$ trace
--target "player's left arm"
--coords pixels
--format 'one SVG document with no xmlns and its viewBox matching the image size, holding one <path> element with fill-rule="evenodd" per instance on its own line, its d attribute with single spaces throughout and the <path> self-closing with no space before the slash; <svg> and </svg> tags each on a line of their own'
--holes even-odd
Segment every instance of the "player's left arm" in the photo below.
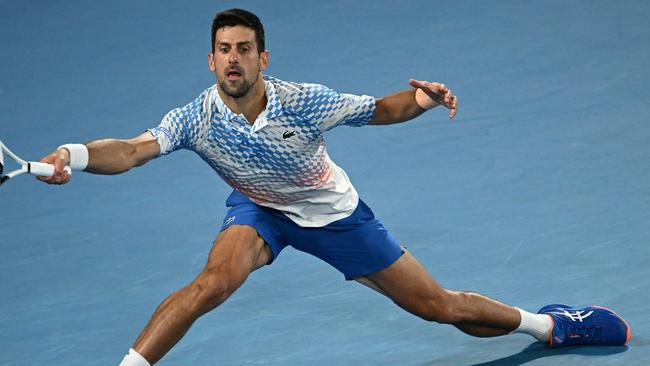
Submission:
<svg viewBox="0 0 650 366">
<path fill-rule="evenodd" d="M 450 110 L 449 117 L 453 119 L 457 112 L 458 98 L 444 84 L 435 82 L 420 81 L 411 79 L 408 83 L 415 89 L 401 91 L 396 93 L 376 100 L 376 110 L 369 124 L 374 125 L 383 125 L 403 122 L 415 118 L 428 110 L 436 107 L 442 105 Z"/>
</svg>

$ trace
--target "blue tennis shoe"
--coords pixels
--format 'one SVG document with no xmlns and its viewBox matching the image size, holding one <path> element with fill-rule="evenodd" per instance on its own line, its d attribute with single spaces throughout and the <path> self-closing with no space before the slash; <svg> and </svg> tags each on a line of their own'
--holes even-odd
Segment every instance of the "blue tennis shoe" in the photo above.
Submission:
<svg viewBox="0 0 650 366">
<path fill-rule="evenodd" d="M 554 347 L 558 347 L 576 345 L 623 345 L 629 342 L 631 336 L 631 332 L 630 328 L 623 318 L 611 310 L 597 306 L 591 306 L 581 309 L 577 309 L 564 305 L 558 304 L 546 305 L 537 312 L 540 314 L 547 314 L 552 318 L 553 326 L 549 339 L 549 346 Z"/>
</svg>

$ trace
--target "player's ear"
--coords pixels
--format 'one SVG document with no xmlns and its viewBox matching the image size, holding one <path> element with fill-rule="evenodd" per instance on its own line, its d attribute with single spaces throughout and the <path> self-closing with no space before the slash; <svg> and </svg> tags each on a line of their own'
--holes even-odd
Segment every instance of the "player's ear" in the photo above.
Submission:
<svg viewBox="0 0 650 366">
<path fill-rule="evenodd" d="M 269 54 L 268 50 L 266 50 L 260 53 L 260 71 L 264 71 L 268 66 L 269 62 Z"/>
<path fill-rule="evenodd" d="M 216 70 L 214 60 L 214 54 L 212 53 L 208 53 L 208 61 L 209 69 L 211 72 L 215 72 Z"/>
</svg>

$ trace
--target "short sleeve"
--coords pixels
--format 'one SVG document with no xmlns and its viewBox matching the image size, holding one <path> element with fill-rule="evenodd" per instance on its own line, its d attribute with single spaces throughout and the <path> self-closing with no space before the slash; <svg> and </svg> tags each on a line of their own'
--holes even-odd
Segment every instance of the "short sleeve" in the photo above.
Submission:
<svg viewBox="0 0 650 366">
<path fill-rule="evenodd" d="M 166 114 L 158 126 L 147 130 L 157 139 L 160 146 L 160 154 L 165 155 L 180 149 L 190 149 L 197 144 L 201 137 L 201 128 L 203 120 L 207 118 L 204 114 L 206 101 L 206 91 L 200 95 L 200 96 L 190 103 L 180 108 L 175 108 Z"/>
<path fill-rule="evenodd" d="M 345 125 L 358 127 L 366 125 L 373 117 L 375 110 L 375 97 L 364 95 L 360 96 L 351 94 L 339 93 L 322 85 L 312 84 L 306 89 L 308 97 L 305 101 L 304 109 L 308 114 L 310 119 L 316 123 L 321 131 L 325 131 L 340 125 Z"/>
</svg>

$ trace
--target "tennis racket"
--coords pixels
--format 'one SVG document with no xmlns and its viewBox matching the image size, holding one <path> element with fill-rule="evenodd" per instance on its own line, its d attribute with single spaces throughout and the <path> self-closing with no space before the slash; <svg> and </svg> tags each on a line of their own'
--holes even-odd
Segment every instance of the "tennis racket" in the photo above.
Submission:
<svg viewBox="0 0 650 366">
<path fill-rule="evenodd" d="M 23 160 L 15 154 L 0 140 L 0 186 L 8 180 L 16 176 L 27 173 L 37 176 L 53 176 L 55 171 L 54 165 L 50 164 Z M 4 170 L 5 166 L 4 156 L 5 154 L 12 158 L 21 167 L 5 174 Z M 65 166 L 65 170 L 71 175 L 71 170 L 69 166 Z"/>
</svg>

